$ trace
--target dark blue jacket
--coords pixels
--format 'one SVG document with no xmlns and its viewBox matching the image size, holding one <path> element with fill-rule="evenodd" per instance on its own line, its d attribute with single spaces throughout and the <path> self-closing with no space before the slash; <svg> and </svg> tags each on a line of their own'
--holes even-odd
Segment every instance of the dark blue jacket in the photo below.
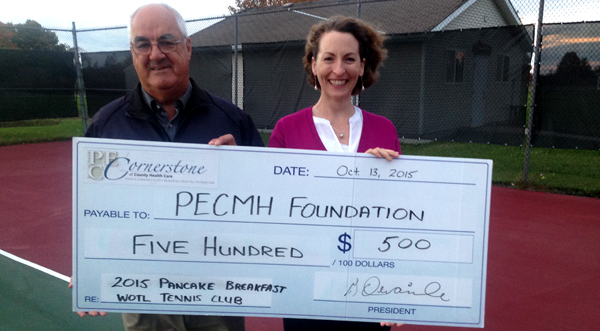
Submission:
<svg viewBox="0 0 600 331">
<path fill-rule="evenodd" d="M 228 101 L 213 95 L 199 88 L 194 81 L 190 80 L 192 84 L 192 94 L 184 110 L 178 114 L 180 118 L 177 133 L 172 141 L 148 105 L 144 101 L 140 84 L 129 94 L 113 101 L 101 108 L 93 118 L 92 122 L 84 135 L 88 137 L 140 140 L 151 141 L 170 141 L 186 143 L 199 143 L 206 144 L 212 139 L 227 134 L 232 134 L 235 138 L 237 144 L 243 146 L 265 146 L 250 116 Z"/>
</svg>

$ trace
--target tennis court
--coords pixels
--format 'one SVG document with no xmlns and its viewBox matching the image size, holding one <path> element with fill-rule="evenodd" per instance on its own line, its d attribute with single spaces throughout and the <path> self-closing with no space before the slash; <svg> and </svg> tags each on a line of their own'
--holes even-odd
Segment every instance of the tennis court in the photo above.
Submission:
<svg viewBox="0 0 600 331">
<path fill-rule="evenodd" d="M 600 292 L 597 285 L 600 281 L 600 199 L 587 198 L 493 187 L 491 204 L 485 330 L 588 330 L 600 325 L 600 316 L 596 309 Z M 0 255 L 0 330 L 122 330 L 120 314 L 111 314 L 103 318 L 81 318 L 71 311 L 71 293 L 65 280 L 71 273 L 71 181 L 71 141 L 0 147 L 0 249 L 8 254 Z M 247 331 L 269 330 L 282 331 L 281 318 L 246 318 Z M 405 325 L 400 330 L 459 330 L 462 328 Z"/>
</svg>

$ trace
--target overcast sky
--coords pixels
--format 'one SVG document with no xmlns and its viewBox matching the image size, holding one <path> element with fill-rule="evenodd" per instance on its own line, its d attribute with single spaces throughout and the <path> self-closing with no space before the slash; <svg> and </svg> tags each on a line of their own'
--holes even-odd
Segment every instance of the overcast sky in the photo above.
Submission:
<svg viewBox="0 0 600 331">
<path fill-rule="evenodd" d="M 32 1 L 22 0 L 8 0 L 3 2 L 0 14 L 0 22 L 24 23 L 28 19 L 35 20 L 47 28 L 59 28 L 70 29 L 74 20 L 78 29 L 119 26 L 126 25 L 129 15 L 140 6 L 154 1 L 151 0 L 108 0 L 93 2 L 88 2 L 81 0 Z M 600 20 L 600 0 L 546 0 L 545 22 L 576 21 L 595 21 Z M 186 20 L 225 15 L 229 15 L 228 6 L 234 5 L 235 0 L 164 0 L 170 5 L 179 11 Z M 533 23 L 537 18 L 537 10 L 539 6 L 539 0 L 511 0 L 525 24 Z"/>
<path fill-rule="evenodd" d="M 80 0 L 31 1 L 21 0 L 8 0 L 3 2 L 0 12 L 0 22 L 6 23 L 10 22 L 14 24 L 23 23 L 28 19 L 34 20 L 47 28 L 59 28 L 70 29 L 75 21 L 77 29 L 105 27 L 120 26 L 126 25 L 130 14 L 141 5 L 161 1 L 143 0 L 107 0 L 91 2 Z M 225 15 L 229 13 L 228 6 L 234 5 L 235 0 L 167 0 L 163 1 L 179 11 L 185 20 Z"/>
<path fill-rule="evenodd" d="M 92 2 L 87 2 L 80 0 L 30 1 L 24 0 L 5 0 L 2 5 L 0 12 L 0 22 L 6 23 L 10 22 L 14 24 L 23 23 L 28 19 L 33 19 L 46 28 L 70 30 L 74 21 L 78 30 L 84 29 L 123 26 L 127 25 L 130 14 L 141 5 L 157 1 L 149 0 L 108 0 Z M 561 22 L 600 21 L 600 0 L 545 0 L 544 23 Z M 179 11 L 186 20 L 214 17 L 229 15 L 228 6 L 233 6 L 236 0 L 163 0 Z M 85 33 L 78 33 L 78 46 L 85 51 L 128 50 L 127 30 L 105 30 Z M 539 4 L 539 0 L 512 0 L 512 4 L 520 17 L 523 24 L 531 24 L 537 21 Z M 188 32 L 192 34 L 217 22 L 219 20 L 204 20 L 188 24 Z M 55 30 L 60 42 L 72 47 L 73 41 L 71 31 L 61 31 Z"/>
<path fill-rule="evenodd" d="M 126 25 L 129 15 L 140 6 L 154 1 L 151 0 L 108 0 L 92 2 L 76 0 L 35 1 L 19 0 L 5 0 L 2 5 L 0 12 L 0 22 L 24 23 L 28 19 L 35 20 L 47 28 L 59 28 L 70 29 L 74 20 L 78 29 L 119 26 Z M 600 0 L 546 0 L 545 22 L 573 21 L 595 21 L 600 20 Z M 164 0 L 170 5 L 179 11 L 186 20 L 225 15 L 229 15 L 228 6 L 234 5 L 235 0 Z M 525 24 L 533 23 L 537 18 L 537 10 L 539 6 L 539 0 L 511 0 Z"/>
</svg>

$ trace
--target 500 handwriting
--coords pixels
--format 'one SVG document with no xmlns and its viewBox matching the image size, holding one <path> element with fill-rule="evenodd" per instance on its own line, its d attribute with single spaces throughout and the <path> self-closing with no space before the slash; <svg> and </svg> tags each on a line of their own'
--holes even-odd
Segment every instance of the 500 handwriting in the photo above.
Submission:
<svg viewBox="0 0 600 331">
<path fill-rule="evenodd" d="M 397 246 L 401 249 L 408 249 L 412 247 L 421 250 L 425 250 L 430 248 L 431 244 L 428 240 L 424 239 L 419 239 L 413 243 L 413 240 L 409 238 L 404 238 L 398 242 Z M 399 239 L 399 236 L 389 236 L 382 242 L 383 246 L 377 249 L 381 252 L 386 252 L 393 246 L 390 244 L 390 240 Z"/>
<path fill-rule="evenodd" d="M 429 262 L 436 261 L 440 262 L 463 263 L 471 263 L 473 256 L 473 234 L 466 232 L 457 232 L 453 233 L 445 231 L 388 231 L 356 230 L 353 235 L 354 243 L 353 248 L 353 258 L 372 259 L 401 260 L 405 260 Z"/>
</svg>

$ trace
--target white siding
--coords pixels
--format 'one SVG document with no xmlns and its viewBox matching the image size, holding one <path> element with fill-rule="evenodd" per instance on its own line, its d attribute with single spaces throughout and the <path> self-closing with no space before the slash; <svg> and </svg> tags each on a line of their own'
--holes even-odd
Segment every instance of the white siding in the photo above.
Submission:
<svg viewBox="0 0 600 331">
<path fill-rule="evenodd" d="M 507 26 L 507 21 L 503 18 L 499 9 L 493 0 L 477 0 L 470 6 L 445 26 L 441 30 L 454 30 L 461 29 L 480 28 L 502 26 Z"/>
</svg>

